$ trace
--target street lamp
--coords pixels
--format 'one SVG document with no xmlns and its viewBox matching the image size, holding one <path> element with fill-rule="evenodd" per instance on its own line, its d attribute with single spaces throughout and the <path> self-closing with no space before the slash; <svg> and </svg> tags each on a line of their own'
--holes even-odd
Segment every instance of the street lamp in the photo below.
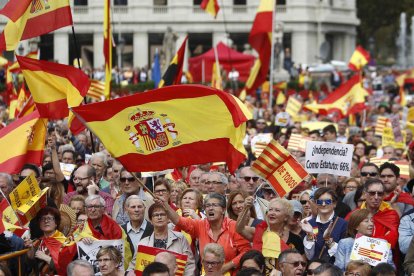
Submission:
<svg viewBox="0 0 414 276">
<path fill-rule="evenodd" d="M 124 50 L 125 45 L 126 43 L 122 35 L 119 35 L 119 38 L 117 48 L 118 62 L 118 66 L 121 71 L 122 69 L 122 54 Z"/>
<path fill-rule="evenodd" d="M 20 46 L 18 48 L 18 52 L 20 56 L 22 56 L 24 52 L 24 48 L 22 44 L 20 44 Z"/>
</svg>

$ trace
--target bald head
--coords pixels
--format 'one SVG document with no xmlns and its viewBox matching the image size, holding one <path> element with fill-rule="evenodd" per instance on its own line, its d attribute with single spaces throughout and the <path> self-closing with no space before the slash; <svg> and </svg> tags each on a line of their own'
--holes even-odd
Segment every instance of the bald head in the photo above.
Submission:
<svg viewBox="0 0 414 276">
<path fill-rule="evenodd" d="M 175 275 L 177 269 L 176 258 L 172 253 L 166 252 L 159 252 L 155 257 L 155 262 L 159 262 L 165 264 L 169 269 L 170 276 L 171 275 Z"/>
</svg>

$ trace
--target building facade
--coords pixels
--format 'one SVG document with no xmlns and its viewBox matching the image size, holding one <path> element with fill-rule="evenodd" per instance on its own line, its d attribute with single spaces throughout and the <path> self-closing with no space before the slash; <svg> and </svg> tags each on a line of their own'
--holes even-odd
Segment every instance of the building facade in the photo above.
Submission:
<svg viewBox="0 0 414 276">
<path fill-rule="evenodd" d="M 180 46 L 185 36 L 189 35 L 189 48 L 191 56 L 207 51 L 214 45 L 221 41 L 232 44 L 243 52 L 260 0 L 218 0 L 221 8 L 216 19 L 199 8 L 201 0 L 113 0 L 112 13 L 112 22 L 114 41 L 117 46 L 113 51 L 113 65 L 120 63 L 125 67 L 144 67 L 151 63 L 153 54 L 156 48 L 161 48 L 164 34 L 169 26 L 177 35 L 176 48 Z M 322 58 L 328 60 L 348 60 L 354 50 L 356 41 L 356 27 L 359 23 L 356 13 L 356 0 L 277 0 L 275 23 L 276 38 L 279 52 L 286 48 L 290 48 L 293 61 L 297 63 L 309 64 L 320 63 Z M 76 42 L 84 67 L 97 68 L 103 66 L 103 0 L 75 0 L 72 7 Z M 54 60 L 64 64 L 72 64 L 77 55 L 75 48 L 75 41 L 70 26 L 43 36 L 39 40 L 22 42 L 19 51 L 27 52 L 38 44 L 42 59 Z M 1 17 L 0 24 L 4 26 L 7 18 Z"/>
</svg>

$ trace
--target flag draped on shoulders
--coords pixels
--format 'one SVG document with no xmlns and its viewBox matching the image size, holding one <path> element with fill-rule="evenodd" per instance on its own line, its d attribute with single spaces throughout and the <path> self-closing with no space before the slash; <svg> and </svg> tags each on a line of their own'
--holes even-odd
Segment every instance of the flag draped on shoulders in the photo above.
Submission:
<svg viewBox="0 0 414 276">
<path fill-rule="evenodd" d="M 72 109 L 76 116 L 100 139 L 111 154 L 117 159 L 130 171 L 158 171 L 166 169 L 210 162 L 226 161 L 230 171 L 234 172 L 246 156 L 242 141 L 245 135 L 246 123 L 250 114 L 242 103 L 234 96 L 212 88 L 198 85 L 177 85 L 162 88 L 146 93 L 137 94 L 108 101 L 80 106 Z"/>
<path fill-rule="evenodd" d="M 70 114 L 68 107 L 78 106 L 82 101 L 88 90 L 90 84 L 88 76 L 80 70 L 70 66 L 18 56 L 17 59 L 20 65 L 22 72 L 41 116 L 46 118 L 55 119 L 61 119 L 66 117 Z"/>
<path fill-rule="evenodd" d="M 14 51 L 17 47 L 20 41 L 39 36 L 53 31 L 62 27 L 69 26 L 73 24 L 69 0 L 55 0 L 51 1 L 31 0 L 10 0 L 4 9 L 0 12 L 11 19 L 6 25 L 0 37 L 0 50 Z"/>
<path fill-rule="evenodd" d="M 57 271 L 60 274 L 66 270 L 66 267 L 60 267 L 59 264 L 59 253 L 61 248 L 64 244 L 66 240 L 66 238 L 63 233 L 59 232 L 61 231 L 56 230 L 54 234 L 52 236 L 46 237 L 42 237 L 41 240 L 41 245 L 38 249 L 43 250 L 43 248 L 47 248 L 48 252 L 49 251 Z"/>
<path fill-rule="evenodd" d="M 272 27 L 275 2 L 274 0 L 261 0 L 253 24 L 251 31 L 248 38 L 248 41 L 252 48 L 256 50 L 259 56 L 252 69 L 246 85 L 247 92 L 253 92 L 266 80 L 269 70 L 271 53 L 272 37 Z"/>
<path fill-rule="evenodd" d="M 182 72 L 184 60 L 186 45 L 188 37 L 186 37 L 183 42 L 176 54 L 171 61 L 167 69 L 158 85 L 158 88 L 171 85 L 176 85 L 181 83 Z"/>
<path fill-rule="evenodd" d="M 218 0 L 203 0 L 200 5 L 200 7 L 208 13 L 212 15 L 215 19 L 220 9 L 220 7 L 218 3 Z"/>
<path fill-rule="evenodd" d="M 0 130 L 0 149 L 2 149 L 2 153 L 0 159 L 0 171 L 12 174 L 19 172 L 22 166 L 26 163 L 32 163 L 37 165 L 41 165 L 43 156 L 44 147 L 44 143 L 46 136 L 47 119 L 40 118 L 40 114 L 36 111 L 28 115 L 15 121 L 4 128 Z"/>
</svg>

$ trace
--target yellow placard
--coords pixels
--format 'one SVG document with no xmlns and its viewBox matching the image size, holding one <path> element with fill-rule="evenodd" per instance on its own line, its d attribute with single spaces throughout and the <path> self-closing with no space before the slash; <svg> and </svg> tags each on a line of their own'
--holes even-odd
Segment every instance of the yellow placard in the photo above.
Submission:
<svg viewBox="0 0 414 276">
<path fill-rule="evenodd" d="M 10 194 L 10 202 L 13 209 L 16 210 L 21 206 L 28 202 L 30 199 L 39 194 L 40 194 L 40 189 L 34 174 L 31 174 L 22 181 Z"/>
<path fill-rule="evenodd" d="M 403 141 L 401 142 L 395 142 L 395 140 L 393 132 L 391 128 L 389 127 L 384 127 L 382 135 L 382 147 L 389 146 L 393 146 L 391 147 L 396 148 L 405 149 L 405 142 L 406 138 L 405 137 L 405 133 L 403 133 Z"/>
</svg>

